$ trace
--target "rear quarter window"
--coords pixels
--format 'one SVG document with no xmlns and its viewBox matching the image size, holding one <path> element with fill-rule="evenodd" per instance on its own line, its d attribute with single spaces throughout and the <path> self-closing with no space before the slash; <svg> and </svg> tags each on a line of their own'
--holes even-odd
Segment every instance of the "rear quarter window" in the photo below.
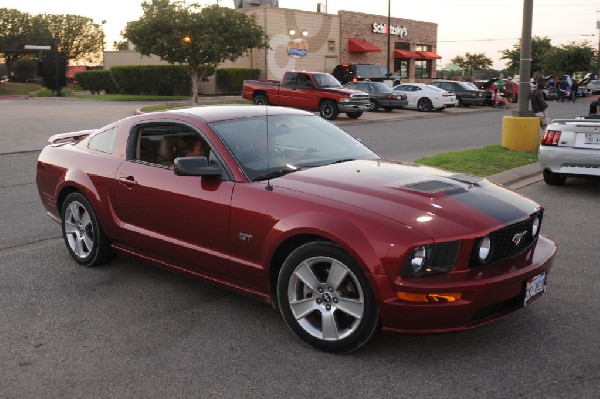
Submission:
<svg viewBox="0 0 600 399">
<path fill-rule="evenodd" d="M 113 152 L 118 129 L 116 126 L 107 130 L 98 133 L 91 137 L 88 143 L 88 148 L 91 150 L 97 151 L 105 153 L 112 154 Z"/>
</svg>

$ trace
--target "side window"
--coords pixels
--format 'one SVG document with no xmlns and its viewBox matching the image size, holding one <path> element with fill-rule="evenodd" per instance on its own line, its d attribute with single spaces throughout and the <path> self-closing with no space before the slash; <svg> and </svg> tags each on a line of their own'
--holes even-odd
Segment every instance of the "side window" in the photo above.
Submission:
<svg viewBox="0 0 600 399">
<path fill-rule="evenodd" d="M 95 151 L 112 154 L 114 147 L 115 141 L 117 134 L 118 130 L 117 126 L 109 129 L 96 134 L 90 138 L 88 144 L 88 148 Z"/>
<path fill-rule="evenodd" d="M 304 87 L 304 88 L 308 87 L 312 87 L 312 82 L 309 76 L 305 74 L 300 73 L 297 75 L 296 86 L 299 87 Z"/>
<path fill-rule="evenodd" d="M 296 83 L 296 78 L 297 74 L 293 73 L 289 73 L 285 75 L 284 80 L 282 83 L 283 86 L 294 86 Z"/>
<path fill-rule="evenodd" d="M 170 167 L 173 166 L 175 158 L 179 157 L 196 156 L 204 156 L 209 157 L 210 149 L 207 143 L 198 132 L 184 125 L 170 124 L 151 124 L 138 127 L 136 138 L 132 144 L 134 146 L 128 154 L 128 158 L 133 160 Z"/>
</svg>

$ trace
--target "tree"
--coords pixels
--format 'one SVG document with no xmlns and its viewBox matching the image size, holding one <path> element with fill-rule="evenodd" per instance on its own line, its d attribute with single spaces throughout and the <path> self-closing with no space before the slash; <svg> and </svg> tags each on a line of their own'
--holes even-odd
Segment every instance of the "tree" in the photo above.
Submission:
<svg viewBox="0 0 600 399">
<path fill-rule="evenodd" d="M 103 46 L 103 33 L 100 25 L 94 23 L 91 18 L 75 15 L 44 14 L 32 15 L 13 9 L 1 8 L 0 13 L 0 49 L 22 51 L 25 44 L 51 45 L 54 38 L 58 39 L 58 51 L 64 53 L 67 60 L 84 60 L 88 61 L 97 60 L 101 54 Z M 24 53 L 13 52 L 3 54 L 8 64 L 17 59 L 25 57 Z"/>
<path fill-rule="evenodd" d="M 492 67 L 492 60 L 485 56 L 485 54 L 480 53 L 476 53 L 472 54 L 468 52 L 463 56 L 458 56 L 451 60 L 452 63 L 457 65 L 467 72 L 468 76 L 471 78 L 474 70 L 486 69 Z"/>
<path fill-rule="evenodd" d="M 559 75 L 566 74 L 571 75 L 575 72 L 586 71 L 590 70 L 593 66 L 594 54 L 594 50 L 589 42 L 577 43 L 571 42 L 557 47 L 553 47 L 546 55 L 542 64 L 544 72 L 551 74 Z"/>
<path fill-rule="evenodd" d="M 113 49 L 119 51 L 124 51 L 129 49 L 129 42 L 126 40 L 122 41 L 114 41 L 113 44 Z"/>
<path fill-rule="evenodd" d="M 198 4 L 171 3 L 167 0 L 153 0 L 142 3 L 143 15 L 140 19 L 129 24 L 123 33 L 124 37 L 133 43 L 140 54 L 148 56 L 153 54 L 172 64 L 179 64 L 185 67 L 190 76 L 192 84 L 192 98 L 195 105 L 198 101 L 199 82 L 206 77 L 220 64 L 227 60 L 234 61 L 250 49 L 257 48 L 268 48 L 268 38 L 260 26 L 249 16 L 238 11 L 216 5 L 200 8 Z"/>
<path fill-rule="evenodd" d="M 58 51 L 64 53 L 67 60 L 76 60 L 90 62 L 95 62 L 100 58 L 103 47 L 103 34 L 102 27 L 90 18 L 77 15 L 45 14 L 39 14 L 34 17 L 34 22 L 37 22 L 47 37 L 58 38 Z"/>
<path fill-rule="evenodd" d="M 532 58 L 530 76 L 532 76 L 531 72 L 539 72 L 543 70 L 543 65 L 545 56 L 552 48 L 551 40 L 547 37 L 533 36 L 531 40 L 531 54 Z M 507 65 L 508 70 L 515 74 L 520 70 L 520 54 L 521 42 L 520 40 L 515 44 L 513 45 L 513 49 L 507 49 L 500 51 L 502 55 L 501 59 L 508 60 Z"/>
</svg>

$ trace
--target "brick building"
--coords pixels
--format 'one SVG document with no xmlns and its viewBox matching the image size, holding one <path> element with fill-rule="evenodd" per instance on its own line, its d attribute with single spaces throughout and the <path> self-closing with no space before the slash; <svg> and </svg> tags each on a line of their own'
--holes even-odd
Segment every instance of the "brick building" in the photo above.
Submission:
<svg viewBox="0 0 600 399">
<path fill-rule="evenodd" d="M 374 15 L 341 10 L 337 14 L 331 14 L 263 6 L 239 9 L 238 11 L 251 15 L 270 37 L 270 50 L 253 50 L 234 62 L 227 62 L 219 66 L 225 68 L 237 67 L 244 68 L 256 68 L 261 70 L 261 78 L 279 80 L 287 70 L 300 70 L 321 71 L 331 73 L 336 65 L 344 63 L 368 63 L 386 66 L 389 57 L 390 63 L 389 70 L 400 76 L 406 81 L 429 82 L 436 74 L 436 59 L 442 58 L 436 55 L 437 43 L 437 24 L 397 18 L 390 18 L 390 41 L 388 58 L 387 16 Z M 141 57 L 134 50 L 117 52 L 105 52 L 105 69 L 117 65 L 130 65 L 135 63 L 158 64 L 163 63 L 156 57 Z M 209 94 L 217 92 L 214 79 L 201 85 L 201 92 Z"/>
</svg>

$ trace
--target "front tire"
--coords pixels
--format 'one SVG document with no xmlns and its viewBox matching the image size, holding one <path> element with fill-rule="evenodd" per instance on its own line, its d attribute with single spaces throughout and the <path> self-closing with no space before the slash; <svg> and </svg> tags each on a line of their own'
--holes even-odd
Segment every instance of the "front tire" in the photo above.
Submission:
<svg viewBox="0 0 600 399">
<path fill-rule="evenodd" d="M 319 107 L 320 115 L 323 119 L 329 120 L 333 120 L 336 119 L 339 113 L 339 110 L 336 103 L 334 101 L 330 100 L 324 100 Z"/>
<path fill-rule="evenodd" d="M 555 173 L 547 169 L 543 169 L 543 178 L 545 182 L 549 185 L 561 186 L 565 184 L 566 180 L 566 176 L 563 176 L 565 175 L 559 173 Z"/>
<path fill-rule="evenodd" d="M 68 195 L 63 204 L 61 215 L 61 221 L 63 236 L 68 250 L 71 256 L 80 264 L 86 266 L 93 266 L 108 262 L 114 255 L 96 217 L 95 213 L 91 205 L 85 196 L 78 192 L 75 192 Z"/>
<path fill-rule="evenodd" d="M 350 112 L 346 113 L 347 116 L 352 119 L 356 119 L 362 116 L 363 112 L 362 111 L 358 111 L 356 112 Z"/>
<path fill-rule="evenodd" d="M 418 110 L 422 112 L 428 112 L 432 110 L 433 108 L 432 101 L 427 98 L 422 98 L 418 100 L 417 106 Z"/>
<path fill-rule="evenodd" d="M 327 242 L 312 242 L 303 245 L 294 250 L 285 261 L 279 274 L 277 288 L 279 307 L 287 325 L 301 340 L 321 350 L 336 353 L 343 353 L 355 350 L 363 345 L 371 338 L 378 324 L 378 311 L 370 285 L 364 274 L 352 257 L 335 244 Z"/>
<path fill-rule="evenodd" d="M 379 104 L 377 100 L 375 99 L 370 99 L 369 110 L 370 111 L 374 112 L 378 111 L 379 107 Z"/>
</svg>

